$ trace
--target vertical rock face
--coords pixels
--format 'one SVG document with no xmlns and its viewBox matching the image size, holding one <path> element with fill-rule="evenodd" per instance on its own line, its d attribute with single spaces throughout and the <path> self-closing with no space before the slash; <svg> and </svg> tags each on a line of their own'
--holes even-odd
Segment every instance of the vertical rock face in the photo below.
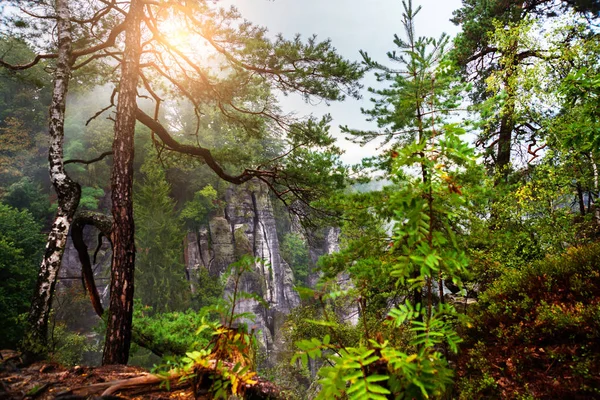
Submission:
<svg viewBox="0 0 600 400">
<path fill-rule="evenodd" d="M 320 277 L 320 272 L 315 268 L 319 258 L 324 255 L 332 254 L 340 251 L 340 237 L 341 231 L 339 227 L 328 227 L 317 233 L 312 233 L 309 242 L 309 255 L 311 263 L 311 269 L 308 280 L 311 287 L 315 287 Z M 357 302 L 349 300 L 338 309 L 339 318 L 353 325 L 358 324 L 359 312 Z M 347 290 L 353 288 L 353 283 L 348 274 L 349 273 L 341 273 L 336 278 L 337 283 L 342 290 Z"/>
<path fill-rule="evenodd" d="M 193 288 L 198 268 L 207 268 L 212 275 L 217 276 L 224 274 L 228 266 L 245 255 L 256 257 L 265 261 L 255 264 L 253 271 L 244 275 L 240 283 L 240 290 L 258 295 L 263 298 L 268 307 L 253 299 L 246 299 L 237 304 L 236 313 L 253 313 L 256 317 L 253 323 L 248 321 L 250 327 L 263 332 L 259 338 L 267 351 L 273 350 L 277 339 L 277 331 L 284 316 L 300 303 L 298 295 L 294 290 L 294 277 L 290 266 L 281 258 L 280 247 L 273 208 L 267 188 L 264 184 L 253 181 L 241 186 L 233 186 L 228 189 L 226 195 L 226 205 L 223 212 L 211 217 L 207 227 L 188 234 L 186 241 L 186 262 L 191 283 Z M 230 292 L 234 289 L 228 286 L 225 290 Z"/>
<path fill-rule="evenodd" d="M 309 243 L 310 243 L 309 250 L 309 254 L 311 269 L 308 279 L 309 287 L 315 287 L 320 275 L 316 269 L 316 267 L 318 260 L 321 256 L 334 253 L 339 251 L 339 244 L 340 228 L 336 227 L 328 227 L 316 233 L 314 232 L 310 234 Z"/>
<path fill-rule="evenodd" d="M 184 254 L 187 278 L 193 293 L 197 290 L 200 270 L 205 269 L 213 276 L 218 277 L 226 273 L 228 266 L 247 254 L 265 261 L 255 265 L 250 273 L 245 273 L 240 282 L 240 290 L 260 296 L 267 306 L 253 299 L 245 299 L 237 304 L 235 313 L 250 313 L 256 316 L 254 321 L 245 321 L 251 329 L 262 332 L 258 337 L 267 353 L 267 361 L 273 352 L 277 352 L 281 345 L 280 329 L 285 319 L 292 309 L 300 305 L 300 299 L 294 288 L 294 276 L 291 268 L 281 256 L 279 238 L 283 232 L 278 232 L 274 208 L 270 198 L 268 188 L 262 183 L 252 181 L 244 185 L 230 187 L 225 194 L 225 207 L 213 213 L 206 224 L 195 231 L 188 232 L 184 240 Z M 310 264 L 309 286 L 314 286 L 320 277 L 315 267 L 319 257 L 339 251 L 339 228 L 327 228 L 314 232 L 307 232 L 296 222 L 292 221 L 291 228 L 293 232 L 301 234 L 308 239 Z M 111 249 L 105 238 L 95 266 L 96 282 L 105 307 L 108 301 Z M 69 240 L 63 260 L 62 277 L 80 276 L 81 268 L 76 251 Z M 342 310 L 343 318 L 355 322 L 358 314 L 355 301 Z M 86 226 L 84 235 L 90 249 L 95 249 L 97 241 L 96 231 Z M 81 316 L 86 322 L 82 325 L 93 326 L 97 318 L 91 311 Z M 72 286 L 81 287 L 79 280 L 66 280 L 61 283 L 63 289 Z M 343 287 L 351 284 L 347 276 L 339 276 L 338 283 Z M 233 288 L 230 284 L 226 289 L 226 296 L 232 293 Z"/>
</svg>

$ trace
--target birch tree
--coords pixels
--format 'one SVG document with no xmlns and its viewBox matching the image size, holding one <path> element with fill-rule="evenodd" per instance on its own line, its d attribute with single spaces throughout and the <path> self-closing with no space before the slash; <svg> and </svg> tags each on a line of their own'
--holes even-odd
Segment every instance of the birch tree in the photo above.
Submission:
<svg viewBox="0 0 600 400">
<path fill-rule="evenodd" d="M 43 15 L 27 12 L 26 14 L 43 22 L 54 21 L 57 34 L 57 45 L 56 52 L 40 53 L 30 62 L 19 65 L 12 65 L 0 59 L 0 66 L 16 71 L 30 68 L 44 60 L 56 60 L 54 66 L 52 99 L 49 109 L 49 145 L 48 158 L 50 179 L 57 195 L 58 206 L 48 238 L 37 281 L 28 318 L 29 328 L 23 343 L 23 349 L 28 360 L 33 360 L 44 356 L 46 352 L 48 323 L 55 288 L 70 227 L 77 209 L 81 195 L 81 187 L 70 178 L 65 168 L 63 159 L 65 107 L 72 72 L 77 58 L 86 56 L 99 57 L 93 54 L 113 45 L 119 31 L 118 29 L 111 33 L 105 42 L 77 51 L 73 51 L 72 18 L 69 0 L 57 0 L 52 3 L 26 2 L 18 4 L 24 7 L 42 7 Z M 88 20 L 78 20 L 79 24 L 90 24 L 101 14 L 96 13 Z M 18 20 L 16 25 L 24 25 L 23 21 Z M 106 7 L 105 12 L 110 8 Z"/>
<path fill-rule="evenodd" d="M 71 17 L 67 0 L 55 0 L 57 23 L 58 51 L 55 67 L 52 100 L 49 112 L 49 129 L 50 143 L 48 156 L 50 179 L 58 197 L 58 206 L 47 242 L 46 248 L 39 272 L 34 296 L 28 318 L 28 322 L 31 328 L 25 339 L 25 348 L 28 353 L 33 355 L 44 354 L 45 350 L 49 316 L 52 303 L 52 297 L 57 280 L 58 272 L 60 268 L 70 226 L 81 196 L 81 187 L 69 177 L 65 170 L 63 162 L 64 123 L 66 98 L 68 91 L 72 62 L 72 41 L 70 21 Z"/>
</svg>

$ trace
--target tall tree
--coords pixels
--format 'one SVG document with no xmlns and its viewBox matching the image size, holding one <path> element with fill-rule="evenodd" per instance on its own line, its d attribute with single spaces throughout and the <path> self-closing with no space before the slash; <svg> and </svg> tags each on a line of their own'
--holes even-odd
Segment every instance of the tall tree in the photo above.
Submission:
<svg viewBox="0 0 600 400">
<path fill-rule="evenodd" d="M 529 67 L 540 60 L 547 61 L 555 57 L 540 46 L 541 42 L 528 34 L 533 20 L 546 21 L 570 9 L 594 19 L 598 14 L 599 8 L 597 2 L 570 0 L 556 1 L 548 0 L 463 0 L 463 6 L 454 12 L 453 22 L 463 29 L 456 38 L 453 52 L 455 61 L 461 66 L 464 78 L 474 83 L 475 89 L 471 92 L 474 103 L 479 104 L 492 97 L 494 103 L 482 111 L 485 124 L 477 144 L 487 148 L 487 154 L 491 156 L 491 165 L 500 178 L 506 180 L 512 161 L 511 152 L 516 142 L 528 141 L 532 146 L 535 153 L 537 143 L 540 139 L 540 122 L 530 114 L 526 115 L 528 105 L 523 102 L 519 103 L 519 86 Z M 562 46 L 568 47 L 573 36 L 566 36 Z M 492 75 L 495 81 L 493 85 L 489 85 L 489 79 Z"/>
<path fill-rule="evenodd" d="M 57 0 L 55 4 L 56 8 L 58 47 L 58 54 L 55 67 L 52 101 L 50 108 L 49 128 L 50 144 L 48 155 L 50 178 L 58 197 L 58 206 L 48 239 L 47 245 L 38 276 L 35 293 L 28 319 L 30 327 L 24 344 L 26 352 L 32 356 L 37 356 L 45 353 L 49 315 L 51 309 L 53 293 L 62 259 L 69 229 L 80 199 L 81 187 L 69 177 L 64 169 L 63 158 L 63 150 L 65 107 L 71 71 L 72 59 L 72 41 L 70 21 L 71 17 L 68 0 Z"/>
<path fill-rule="evenodd" d="M 141 169 L 144 176 L 142 181 L 135 184 L 134 202 L 136 229 L 135 235 L 137 251 L 136 262 L 136 298 L 141 300 L 142 304 L 151 306 L 154 312 L 165 312 L 184 311 L 189 307 L 191 294 L 190 286 L 185 277 L 185 267 L 183 263 L 183 240 L 185 236 L 183 224 L 175 209 L 176 203 L 170 196 L 171 186 L 166 180 L 166 174 L 163 168 L 157 161 L 155 151 L 151 151 Z"/>
<path fill-rule="evenodd" d="M 149 5 L 133 0 L 129 8 L 115 131 L 115 159 L 112 184 L 113 196 L 113 281 L 111 286 L 111 304 L 103 363 L 126 363 L 130 339 L 134 265 L 133 220 L 130 216 L 132 170 L 125 164 L 133 155 L 133 139 L 134 123 L 129 119 L 133 112 L 140 122 L 150 128 L 164 149 L 201 158 L 220 178 L 238 185 L 254 178 L 262 179 L 283 200 L 291 195 L 308 201 L 309 183 L 318 183 L 305 171 L 293 170 L 299 166 L 299 158 L 321 161 L 314 168 L 333 166 L 335 159 L 318 158 L 304 149 L 311 145 L 330 147 L 333 142 L 327 132 L 327 120 L 321 121 L 290 122 L 275 104 L 270 88 L 288 92 L 298 92 L 308 99 L 313 96 L 335 101 L 344 97 L 343 89 L 356 96 L 356 80 L 363 73 L 358 65 L 342 60 L 328 42 L 319 43 L 312 37 L 305 45 L 298 39 L 287 41 L 280 37 L 274 43 L 265 38 L 265 30 L 240 21 L 237 11 L 215 11 L 204 2 L 189 4 L 169 3 Z M 292 139 L 292 148 L 282 155 L 235 175 L 226 171 L 208 148 L 178 142 L 158 119 L 162 99 L 154 88 L 146 70 L 173 84 L 181 95 L 193 103 L 199 112 L 202 104 L 213 104 L 228 118 L 241 126 L 248 135 L 259 134 L 265 119 L 273 121 L 279 126 L 284 128 Z M 189 32 L 199 40 L 204 40 L 222 58 L 221 68 L 230 71 L 229 75 L 213 76 L 205 67 L 202 60 L 190 58 L 161 32 L 160 25 L 166 20 L 176 21 L 186 25 Z M 153 118 L 136 106 L 136 84 L 140 76 L 143 87 L 154 98 L 156 106 Z M 139 26 L 142 20 L 152 38 L 147 42 L 150 49 L 143 53 L 145 70 L 132 69 L 139 64 L 141 34 Z M 280 165 L 284 158 L 295 161 L 287 166 L 288 174 Z M 267 86 L 268 90 L 256 93 L 257 82 Z M 325 180 L 336 180 L 337 174 L 322 174 Z M 247 100 L 253 97 L 260 102 L 258 106 Z M 122 152 L 123 160 L 118 162 L 116 152 Z"/>
<path fill-rule="evenodd" d="M 136 120 L 137 100 L 137 88 L 139 77 L 139 66 L 141 50 L 141 26 L 144 4 L 142 0 L 132 0 L 125 22 L 126 26 L 125 45 L 121 67 L 121 75 L 113 144 L 113 168 L 111 182 L 111 190 L 113 225 L 111 236 L 113 247 L 111 274 L 110 304 L 103 358 L 103 364 L 126 364 L 129 356 L 133 310 L 135 251 L 132 186 L 133 186 L 134 137 Z"/>
<path fill-rule="evenodd" d="M 494 42 L 493 35 L 497 30 L 516 27 L 527 15 L 525 0 L 520 0 L 505 2 L 498 0 L 491 1 L 465 0 L 461 9 L 455 11 L 453 22 L 461 25 L 462 31 L 455 40 L 455 57 L 468 79 L 474 80 L 476 89 L 473 93 L 473 99 L 478 102 L 487 98 L 491 95 L 503 95 L 497 101 L 501 106 L 487 124 L 479 143 L 489 145 L 495 171 L 506 177 L 510 165 L 513 134 L 516 123 L 516 89 L 515 84 L 518 67 L 529 58 L 538 54 L 522 48 L 519 35 L 513 35 L 501 46 Z M 495 91 L 489 91 L 486 79 L 493 73 L 498 71 L 501 78 Z"/>
<path fill-rule="evenodd" d="M 73 50 L 71 3 L 66 0 L 57 0 L 53 2 L 13 2 L 14 6 L 28 7 L 39 6 L 37 14 L 22 8 L 24 14 L 40 22 L 43 30 L 55 23 L 57 35 L 57 48 L 55 53 L 39 53 L 29 62 L 13 65 L 0 58 L 0 66 L 13 70 L 22 71 L 33 67 L 44 60 L 56 60 L 53 75 L 54 80 L 51 105 L 49 111 L 49 126 L 50 144 L 48 157 L 50 177 L 58 198 L 58 207 L 47 242 L 46 249 L 41 265 L 28 319 L 30 326 L 23 343 L 26 358 L 33 359 L 44 356 L 46 350 L 48 321 L 54 292 L 70 225 L 77 208 L 81 194 L 80 186 L 69 177 L 64 167 L 63 159 L 65 106 L 72 70 L 87 64 L 87 60 L 77 66 L 73 65 L 78 57 L 90 56 L 90 60 L 103 57 L 95 53 L 113 45 L 122 27 L 119 27 L 109 33 L 103 30 L 106 35 L 105 42 L 97 42 L 83 49 Z M 32 28 L 21 16 L 8 16 L 5 26 L 27 29 L 23 37 L 34 41 L 39 38 L 35 23 Z M 94 24 L 98 18 L 105 16 L 112 6 L 99 10 L 92 10 L 92 17 L 77 19 L 79 33 Z M 89 8 L 84 8 L 83 13 L 90 12 Z M 44 47 L 54 50 L 52 44 Z M 80 12 L 83 7 L 77 7 Z"/>
<path fill-rule="evenodd" d="M 374 109 L 362 111 L 384 131 L 356 131 L 344 127 L 343 130 L 353 135 L 356 141 L 363 143 L 382 137 L 385 144 L 390 144 L 393 148 L 379 157 L 378 164 L 386 169 L 389 174 L 392 170 L 403 171 L 397 165 L 399 155 L 408 152 L 413 154 L 405 161 L 408 166 L 414 162 L 419 171 L 421 186 L 412 188 L 417 192 L 422 191 L 427 201 L 422 207 L 428 208 L 431 213 L 428 223 L 432 230 L 428 237 L 430 248 L 434 237 L 433 230 L 438 229 L 440 222 L 435 222 L 434 201 L 433 193 L 426 192 L 432 190 L 435 176 L 451 165 L 440 160 L 438 170 L 434 169 L 433 158 L 431 152 L 438 152 L 441 158 L 449 143 L 444 143 L 444 135 L 456 140 L 457 129 L 444 121 L 459 107 L 458 92 L 455 87 L 456 83 L 448 72 L 452 69 L 448 59 L 448 36 L 444 34 L 438 39 L 416 36 L 414 18 L 421 8 L 413 9 L 411 1 L 404 3 L 403 26 L 405 30 L 405 39 L 395 36 L 394 40 L 397 50 L 388 53 L 388 57 L 398 68 L 386 66 L 371 59 L 366 53 L 362 53 L 366 64 L 375 71 L 378 81 L 390 82 L 389 87 L 382 89 L 368 89 L 376 95 Z M 422 304 L 422 286 L 416 283 L 413 295 L 414 304 Z M 413 281 L 422 275 L 422 270 L 416 262 L 410 272 Z M 427 286 L 430 294 L 432 286 L 432 276 L 428 276 Z M 440 273 L 440 291 L 442 286 Z M 391 215 L 397 214 L 396 209 Z"/>
<path fill-rule="evenodd" d="M 263 180 L 285 203 L 298 198 L 306 202 L 326 190 L 329 184 L 340 185 L 342 173 L 328 128 L 328 117 L 321 121 L 292 119 L 277 107 L 273 91 L 297 92 L 307 99 L 315 97 L 327 100 L 339 100 L 348 95 L 357 96 L 357 80 L 363 75 L 359 64 L 348 62 L 339 56 L 329 41 L 319 42 L 313 36 L 305 44 L 297 37 L 288 41 L 279 36 L 273 42 L 266 37 L 266 30 L 243 21 L 236 10 L 219 10 L 202 1 L 193 3 L 161 2 L 149 4 L 134 0 L 125 7 L 118 3 L 94 2 L 90 18 L 77 20 L 95 25 L 106 20 L 108 28 L 99 37 L 92 35 L 94 45 L 73 51 L 73 57 L 88 56 L 74 67 L 83 68 L 98 58 L 115 56 L 120 62 L 121 69 L 113 151 L 115 156 L 112 183 L 114 227 L 112 235 L 114 249 L 110 307 L 104 363 L 126 363 L 129 348 L 133 291 L 133 266 L 135 254 L 131 191 L 132 177 L 134 115 L 143 124 L 148 126 L 162 149 L 199 158 L 222 179 L 235 184 L 243 183 L 255 178 Z M 170 82 L 176 89 L 176 96 L 183 96 L 195 106 L 198 116 L 202 105 L 211 104 L 249 135 L 261 135 L 261 127 L 288 133 L 288 146 L 277 155 L 235 172 L 226 170 L 209 148 L 202 146 L 200 142 L 178 141 L 159 120 L 159 109 L 164 93 L 157 89 L 156 82 Z M 229 74 L 212 74 L 204 64 L 205 60 L 193 59 L 171 42 L 168 36 L 162 33 L 161 24 L 169 21 L 181 24 L 199 41 L 203 41 L 219 55 L 222 69 Z M 156 102 L 154 117 L 146 114 L 136 103 L 138 81 Z M 126 31 L 124 51 L 108 51 L 122 31 Z M 41 60 L 56 58 L 56 54 L 41 54 L 22 68 L 37 64 Z M 257 82 L 267 86 L 269 90 L 256 90 Z M 312 145 L 333 152 L 308 150 Z M 331 174 L 318 174 L 325 168 L 333 169 Z M 144 50 L 139 46 L 143 35 L 145 42 Z"/>
<path fill-rule="evenodd" d="M 474 152 L 459 136 L 465 132 L 461 126 L 448 122 L 449 116 L 455 114 L 459 101 L 455 72 L 449 62 L 446 46 L 449 39 L 444 35 L 439 39 L 417 37 L 413 21 L 419 11 L 410 0 L 403 2 L 404 12 L 402 17 L 404 36 L 394 38 L 395 50 L 388 53 L 392 66 L 375 62 L 367 54 L 363 54 L 366 64 L 375 70 L 378 80 L 388 82 L 387 88 L 370 90 L 374 93 L 374 108 L 363 112 L 376 121 L 381 131 L 359 131 L 343 128 L 360 142 L 382 137 L 391 148 L 374 160 L 391 184 L 379 192 L 355 195 L 345 206 L 352 209 L 344 216 L 359 216 L 361 225 L 375 216 L 381 222 L 375 225 L 376 235 L 366 232 L 367 239 L 352 240 L 344 250 L 323 263 L 334 265 L 342 263 L 353 279 L 356 289 L 351 292 L 359 306 L 361 320 L 359 324 L 364 336 L 359 345 L 351 347 L 341 342 L 335 329 L 321 341 L 315 338 L 298 342 L 301 359 L 324 357 L 330 361 L 319 370 L 321 390 L 316 398 L 321 399 L 350 397 L 355 398 L 443 398 L 452 380 L 452 372 L 440 349 L 457 352 L 458 335 L 448 320 L 460 316 L 451 305 L 445 304 L 442 277 L 457 283 L 468 265 L 465 253 L 456 240 L 466 196 L 460 185 L 465 172 L 476 166 Z M 405 328 L 410 331 L 411 339 L 404 343 L 395 342 Z M 328 295 L 319 293 L 314 296 L 324 302 Z M 329 319 L 321 325 L 336 327 Z M 335 349 L 332 353 L 320 351 L 324 349 Z M 363 200 L 358 207 L 354 199 Z M 393 232 L 391 237 L 385 234 L 385 230 Z M 437 280 L 438 292 L 434 290 Z"/>
</svg>

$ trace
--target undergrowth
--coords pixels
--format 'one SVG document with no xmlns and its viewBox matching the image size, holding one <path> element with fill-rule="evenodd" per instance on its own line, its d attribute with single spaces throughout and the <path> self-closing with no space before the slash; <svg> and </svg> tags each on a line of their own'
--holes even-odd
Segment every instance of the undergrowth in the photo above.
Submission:
<svg viewBox="0 0 600 400">
<path fill-rule="evenodd" d="M 480 298 L 473 315 L 473 328 L 466 333 L 467 346 L 459 358 L 457 389 L 462 399 L 503 398 L 521 398 L 532 396 L 537 399 L 586 399 L 600 397 L 600 260 L 600 243 L 571 249 L 561 256 L 551 257 L 526 265 L 522 269 L 506 271 Z"/>
</svg>

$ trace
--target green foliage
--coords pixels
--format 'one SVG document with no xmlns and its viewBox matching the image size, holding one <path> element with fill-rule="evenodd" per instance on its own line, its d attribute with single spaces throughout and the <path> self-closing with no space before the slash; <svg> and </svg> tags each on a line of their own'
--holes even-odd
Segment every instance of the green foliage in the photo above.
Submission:
<svg viewBox="0 0 600 400">
<path fill-rule="evenodd" d="M 208 216 L 210 212 L 218 208 L 219 205 L 218 200 L 218 192 L 209 184 L 202 189 L 196 192 L 192 200 L 186 203 L 181 212 L 180 217 L 187 222 L 195 226 L 208 223 Z"/>
<path fill-rule="evenodd" d="M 41 135 L 46 132 L 48 105 L 50 101 L 49 76 L 43 69 L 45 63 L 41 63 L 36 66 L 22 71 L 11 71 L 0 67 L 0 140 L 2 144 L 0 151 L 0 186 L 4 187 L 23 176 L 30 176 L 43 170 L 45 159 L 42 155 L 45 144 Z M 4 61 L 17 64 L 30 61 L 35 55 L 32 49 L 25 41 L 6 35 L 0 35 L 0 52 Z"/>
<path fill-rule="evenodd" d="M 9 186 L 2 197 L 2 202 L 17 209 L 21 210 L 25 209 L 29 211 L 36 220 L 41 221 L 47 221 L 51 214 L 51 208 L 49 199 L 42 191 L 40 185 L 35 183 L 29 177 L 25 177 Z"/>
<path fill-rule="evenodd" d="M 180 380 L 191 380 L 194 392 L 207 374 L 211 383 L 210 391 L 213 398 L 226 399 L 233 395 L 242 395 L 247 387 L 256 384 L 254 368 L 254 349 L 256 345 L 254 336 L 248 332 L 243 321 L 253 316 L 246 313 L 236 313 L 236 307 L 240 302 L 250 298 L 257 300 L 263 300 L 255 295 L 241 291 L 240 282 L 243 275 L 253 271 L 255 264 L 262 261 L 245 255 L 237 262 L 230 265 L 226 274 L 226 279 L 230 280 L 232 291 L 225 302 L 208 309 L 220 315 L 217 321 L 204 318 L 196 328 L 195 334 L 213 338 L 201 348 L 188 351 L 184 357 L 170 360 L 165 364 L 157 367 L 157 371 L 167 377 L 173 374 L 180 376 Z"/>
<path fill-rule="evenodd" d="M 195 291 L 192 296 L 192 305 L 194 309 L 199 309 L 216 305 L 223 297 L 225 285 L 221 279 L 211 275 L 207 268 L 199 268 L 196 272 L 197 282 L 194 283 L 194 289 Z"/>
<path fill-rule="evenodd" d="M 374 109 L 364 111 L 384 132 L 364 132 L 343 128 L 362 144 L 381 136 L 393 149 L 377 157 L 367 166 L 381 169 L 392 184 L 377 192 L 352 194 L 350 202 L 359 198 L 361 207 L 341 201 L 345 210 L 354 206 L 361 211 L 347 211 L 359 228 L 344 231 L 356 236 L 344 243 L 346 249 L 322 262 L 330 279 L 342 271 L 348 271 L 356 286 L 355 293 L 363 326 L 362 338 L 357 346 L 340 343 L 331 331 L 321 339 L 299 340 L 297 344 L 300 350 L 291 362 L 299 358 L 305 365 L 309 358 L 323 358 L 328 361 L 319 371 L 321 390 L 317 398 L 442 398 L 451 385 L 453 374 L 440 350 L 456 353 L 461 340 L 454 326 L 464 318 L 451 306 L 444 304 L 444 297 L 434 295 L 434 281 L 439 287 L 444 277 L 459 285 L 467 265 L 467 258 L 456 237 L 468 212 L 468 188 L 463 186 L 477 167 L 473 150 L 460 138 L 465 132 L 461 125 L 445 122 L 458 105 L 461 87 L 454 79 L 455 72 L 447 58 L 446 46 L 449 39 L 444 35 L 438 39 L 416 37 L 413 21 L 420 8 L 413 9 L 410 1 L 404 3 L 403 23 L 406 39 L 395 37 L 396 50 L 387 56 L 400 67 L 393 69 L 376 62 L 364 53 L 365 64 L 376 71 L 377 80 L 390 82 L 390 88 L 370 91 L 376 95 Z M 308 322 L 326 327 L 335 327 L 325 314 L 324 320 Z M 398 343 L 394 338 L 401 332 L 410 337 L 407 343 Z M 385 311 L 376 310 L 376 304 L 383 304 Z M 386 329 L 382 328 L 381 319 L 385 319 Z M 390 297 L 396 306 L 389 307 Z M 392 238 L 387 235 L 391 224 Z M 380 324 L 369 325 L 378 319 Z"/>
<path fill-rule="evenodd" d="M 4 322 L 0 328 L 0 348 L 15 348 L 23 334 L 24 322 L 19 315 L 28 311 L 32 294 L 34 290 L 37 274 L 45 240 L 44 236 L 40 232 L 40 226 L 28 211 L 19 211 L 7 205 L 0 204 L 0 319 Z"/>
<path fill-rule="evenodd" d="M 293 233 L 286 233 L 280 247 L 282 258 L 287 261 L 293 271 L 296 282 L 300 285 L 306 285 L 309 271 L 309 257 L 307 245 L 301 235 Z"/>
<path fill-rule="evenodd" d="M 340 297 L 333 299 L 330 297 L 325 303 L 305 301 L 306 303 L 292 310 L 285 323 L 282 328 L 287 342 L 292 343 L 310 340 L 328 335 L 336 339 L 336 343 L 341 344 L 345 347 L 352 347 L 360 345 L 361 335 L 361 328 L 348 324 L 342 317 L 342 313 L 345 305 L 344 299 Z M 303 295 L 306 295 L 311 298 L 319 297 L 319 292 L 306 288 L 302 288 L 298 291 Z"/>
<path fill-rule="evenodd" d="M 100 188 L 94 188 L 86 186 L 82 188 L 81 197 L 79 205 L 80 209 L 97 210 L 98 208 L 99 199 L 105 195 L 104 190 Z"/>
<path fill-rule="evenodd" d="M 340 331 L 336 323 L 326 321 L 304 320 L 315 329 L 330 330 L 321 340 L 315 338 L 298 340 L 296 344 L 299 350 L 292 358 L 292 366 L 300 359 L 305 367 L 309 358 L 316 359 L 324 358 L 328 361 L 318 372 L 322 389 L 316 398 L 342 398 L 345 394 L 350 398 L 388 398 L 381 395 L 391 395 L 395 398 L 420 398 L 439 397 L 444 393 L 452 382 L 452 372 L 438 349 L 447 344 L 454 353 L 458 351 L 457 345 L 461 340 L 453 329 L 451 321 L 458 317 L 452 306 L 442 305 L 425 323 L 416 319 L 422 311 L 419 303 L 415 309 L 408 301 L 404 304 L 391 310 L 384 325 L 390 329 L 386 332 L 380 325 L 378 334 L 379 342 L 369 338 L 364 346 L 352 347 L 339 341 Z M 399 349 L 397 338 L 402 335 L 408 321 L 409 325 L 410 340 L 401 347 L 413 350 L 412 355 Z M 383 340 L 383 331 L 390 340 Z"/>
<path fill-rule="evenodd" d="M 182 355 L 189 351 L 194 351 L 206 347 L 209 342 L 211 337 L 206 332 L 199 334 L 198 327 L 208 324 L 214 318 L 211 317 L 210 308 L 203 308 L 199 311 L 189 310 L 183 312 L 155 313 L 149 306 L 145 306 L 137 299 L 134 309 L 133 321 L 134 331 L 134 336 L 138 335 L 142 343 L 146 343 L 150 348 L 163 350 L 163 355 Z"/>
<path fill-rule="evenodd" d="M 463 398 L 517 397 L 527 395 L 539 398 L 595 397 L 599 394 L 593 371 L 600 369 L 600 331 L 599 318 L 600 274 L 597 269 L 600 255 L 600 246 L 595 244 L 579 248 L 571 248 L 563 256 L 549 257 L 526 265 L 519 269 L 508 270 L 481 296 L 473 314 L 474 324 L 465 334 L 469 347 L 460 357 L 459 373 L 462 377 L 457 384 Z"/>
<path fill-rule="evenodd" d="M 190 288 L 185 279 L 185 269 L 182 258 L 184 236 L 181 222 L 175 210 L 175 202 L 169 197 L 170 185 L 165 181 L 165 171 L 150 158 L 141 168 L 145 176 L 143 182 L 137 184 L 134 199 L 134 213 L 136 224 L 136 246 L 137 250 L 136 265 L 136 296 L 145 305 L 151 306 L 154 312 L 182 311 L 189 307 L 190 295 Z"/>
<path fill-rule="evenodd" d="M 65 160 L 73 159 L 86 160 L 96 159 L 100 154 L 111 150 L 114 126 L 112 121 L 102 117 L 89 120 L 94 114 L 105 107 L 110 97 L 109 89 L 105 86 L 93 88 L 83 93 L 77 92 L 76 88 L 71 85 L 69 93 L 65 123 Z M 102 160 L 87 165 L 76 163 L 67 164 L 66 168 L 71 178 L 80 183 L 83 188 L 87 187 L 96 189 L 101 188 L 106 190 L 110 181 L 111 167 L 110 161 L 112 157 L 107 157 Z M 136 155 L 143 155 L 144 137 L 136 137 L 136 145 L 142 144 L 139 153 L 136 146 Z M 90 79 L 90 74 L 84 80 L 72 79 L 70 83 L 81 82 Z M 91 203 L 89 209 L 95 209 Z M 98 197 L 98 195 L 90 193 L 94 197 Z"/>
<path fill-rule="evenodd" d="M 63 322 L 53 325 L 50 333 L 49 356 L 51 360 L 67 367 L 79 365 L 84 361 L 83 357 L 86 352 L 101 352 L 101 345 L 95 342 L 85 335 L 77 332 L 70 331 Z"/>
</svg>

